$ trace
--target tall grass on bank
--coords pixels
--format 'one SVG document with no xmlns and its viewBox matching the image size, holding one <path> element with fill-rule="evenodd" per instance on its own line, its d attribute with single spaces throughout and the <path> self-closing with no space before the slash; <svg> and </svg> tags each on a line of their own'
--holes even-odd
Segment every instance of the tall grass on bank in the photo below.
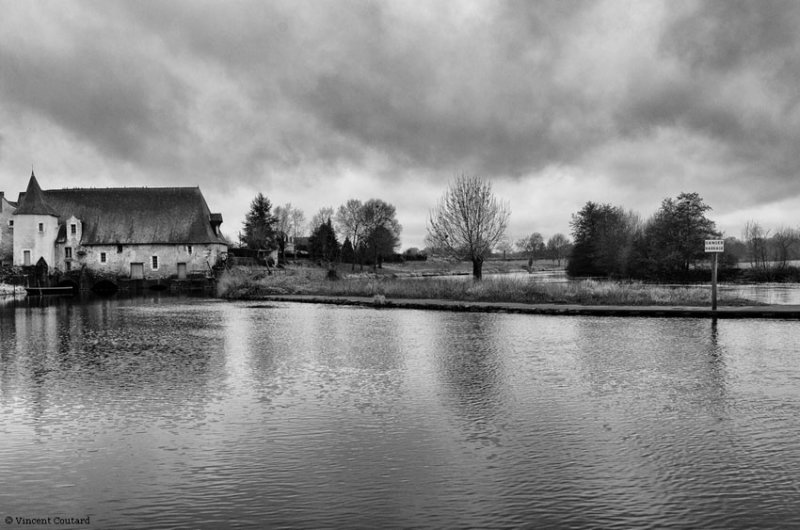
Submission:
<svg viewBox="0 0 800 530">
<path fill-rule="evenodd" d="M 634 282 L 623 282 L 588 280 L 562 283 L 543 282 L 525 278 L 495 278 L 474 282 L 469 278 L 449 279 L 425 278 L 419 279 L 355 278 L 330 281 L 324 279 L 324 271 L 307 269 L 270 275 L 252 276 L 243 271 L 228 272 L 218 281 L 219 295 L 231 299 L 247 299 L 267 295 L 289 295 L 293 294 L 356 297 L 372 297 L 376 295 L 400 299 L 433 299 L 458 301 L 524 303 L 532 304 L 545 303 L 592 305 L 654 305 L 705 306 L 711 303 L 710 289 L 702 287 L 670 287 Z M 727 297 L 721 292 L 717 301 L 721 305 L 754 305 L 753 301 Z"/>
</svg>

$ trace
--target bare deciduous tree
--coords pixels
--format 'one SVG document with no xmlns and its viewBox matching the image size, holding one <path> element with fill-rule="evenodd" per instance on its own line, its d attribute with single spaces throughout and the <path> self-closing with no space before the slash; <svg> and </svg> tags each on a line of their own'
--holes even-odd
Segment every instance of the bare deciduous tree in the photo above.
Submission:
<svg viewBox="0 0 800 530">
<path fill-rule="evenodd" d="M 496 249 L 497 251 L 502 253 L 502 259 L 505 260 L 512 254 L 514 250 L 512 242 L 508 238 L 504 238 L 497 244 Z"/>
<path fill-rule="evenodd" d="M 535 232 L 530 235 L 518 240 L 516 244 L 518 248 L 528 255 L 528 266 L 529 272 L 532 271 L 533 262 L 537 255 L 546 248 L 544 242 L 542 235 L 537 232 Z"/>
<path fill-rule="evenodd" d="M 291 223 L 292 231 L 291 235 L 295 240 L 301 236 L 304 227 L 305 219 L 305 214 L 301 209 L 297 208 L 293 208 L 291 215 Z"/>
<path fill-rule="evenodd" d="M 359 248 L 362 243 L 364 228 L 364 218 L 363 205 L 361 201 L 356 199 L 351 199 L 337 209 L 334 221 L 337 230 L 342 237 L 349 240 L 356 256 L 360 258 Z M 359 259 L 353 259 L 351 270 L 355 270 L 355 265 L 356 261 L 362 261 Z"/>
<path fill-rule="evenodd" d="M 308 229 L 309 233 L 313 233 L 320 225 L 325 224 L 328 220 L 333 218 L 334 214 L 334 209 L 331 207 L 322 207 L 312 218 L 309 224 L 309 228 Z"/>
<path fill-rule="evenodd" d="M 547 250 L 550 252 L 552 259 L 556 259 L 560 268 L 562 260 L 566 258 L 570 247 L 570 241 L 566 236 L 560 233 L 556 233 L 547 241 Z"/>
<path fill-rule="evenodd" d="M 451 183 L 436 207 L 430 212 L 427 238 L 429 246 L 450 256 L 462 259 L 468 259 L 472 262 L 474 279 L 480 280 L 482 276 L 482 266 L 485 258 L 504 236 L 511 210 L 507 202 L 498 200 L 492 192 L 490 183 L 479 178 L 462 175 Z"/>
<path fill-rule="evenodd" d="M 783 226 L 779 228 L 775 233 L 772 239 L 774 250 L 774 258 L 778 268 L 785 269 L 788 263 L 791 249 L 800 239 L 800 233 L 795 229 Z"/>
<path fill-rule="evenodd" d="M 304 220 L 304 215 L 302 211 L 292 206 L 290 202 L 284 205 L 275 207 L 274 212 L 275 224 L 274 228 L 275 232 L 275 238 L 278 245 L 278 265 L 285 263 L 285 252 L 286 246 L 292 237 L 296 238 L 299 231 Z"/>
<path fill-rule="evenodd" d="M 752 268 L 767 270 L 769 258 L 767 248 L 767 241 L 769 230 L 765 230 L 754 220 L 747 221 L 743 230 L 743 238 L 747 246 Z"/>
</svg>

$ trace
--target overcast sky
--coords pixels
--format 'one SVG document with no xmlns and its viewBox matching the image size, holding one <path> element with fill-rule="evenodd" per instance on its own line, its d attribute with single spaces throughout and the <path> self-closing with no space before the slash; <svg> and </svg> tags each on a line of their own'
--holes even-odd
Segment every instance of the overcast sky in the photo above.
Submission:
<svg viewBox="0 0 800 530">
<path fill-rule="evenodd" d="M 749 218 L 769 227 L 800 226 L 800 1 L 736 1 L 620 0 L 602 1 L 334 0 L 234 1 L 72 1 L 0 0 L 0 188 L 13 199 L 25 188 L 32 165 L 43 188 L 129 186 L 200 186 L 212 211 L 223 212 L 223 232 L 235 237 L 252 198 L 261 191 L 275 204 L 293 203 L 310 218 L 320 207 L 340 205 L 350 198 L 380 198 L 397 206 L 404 248 L 424 245 L 426 218 L 452 178 L 461 173 L 489 178 L 497 195 L 510 201 L 512 239 L 537 231 L 547 237 L 557 232 L 569 233 L 569 217 L 588 201 L 607 202 L 650 216 L 664 198 L 696 190 L 714 210 L 709 214 L 726 234 L 738 236 Z"/>
</svg>

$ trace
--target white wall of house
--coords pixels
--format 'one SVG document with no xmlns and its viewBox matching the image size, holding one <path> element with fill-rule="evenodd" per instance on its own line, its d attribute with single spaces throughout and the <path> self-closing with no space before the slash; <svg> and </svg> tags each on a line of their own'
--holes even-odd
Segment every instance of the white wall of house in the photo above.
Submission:
<svg viewBox="0 0 800 530">
<path fill-rule="evenodd" d="M 13 249 L 13 265 L 36 265 L 40 258 L 44 258 L 50 268 L 56 265 L 55 252 L 55 242 L 58 232 L 58 218 L 48 215 L 27 214 L 13 216 L 14 224 Z M 28 251 L 30 255 L 30 260 L 27 264 L 25 257 Z"/>
<path fill-rule="evenodd" d="M 198 272 L 207 272 L 209 265 L 214 266 L 219 256 L 227 252 L 227 246 L 220 244 L 170 245 L 149 244 L 145 245 L 101 245 L 81 246 L 69 238 L 69 225 L 67 226 L 68 238 L 65 244 L 59 246 L 59 257 L 58 268 L 63 271 L 80 269 L 84 265 L 89 269 L 102 273 L 126 278 L 131 276 L 131 263 L 142 263 L 144 279 L 153 279 L 174 277 L 178 275 L 178 263 L 185 264 L 187 273 Z M 66 258 L 67 248 L 71 249 L 72 259 Z M 154 256 L 157 262 L 154 267 Z M 71 263 L 68 268 L 67 261 Z"/>
<path fill-rule="evenodd" d="M 10 223 L 13 223 L 15 216 L 12 215 L 15 209 L 0 193 L 0 265 L 11 265 L 13 262 L 13 228 Z"/>
</svg>

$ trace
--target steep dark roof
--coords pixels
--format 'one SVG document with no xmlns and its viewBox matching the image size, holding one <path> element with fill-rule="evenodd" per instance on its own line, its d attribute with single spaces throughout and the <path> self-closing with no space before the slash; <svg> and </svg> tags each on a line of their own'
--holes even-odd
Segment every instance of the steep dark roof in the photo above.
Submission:
<svg viewBox="0 0 800 530">
<path fill-rule="evenodd" d="M 225 243 L 224 239 L 215 233 L 211 223 L 211 214 L 199 187 L 169 188 L 118 188 L 45 190 L 41 193 L 59 218 L 59 223 L 64 224 L 73 215 L 82 222 L 83 233 L 81 242 L 86 245 L 101 244 L 186 244 Z M 27 192 L 22 200 L 27 202 Z"/>
<path fill-rule="evenodd" d="M 27 214 L 30 215 L 50 215 L 58 217 L 58 213 L 46 202 L 40 187 L 33 172 L 32 172 L 27 189 L 24 195 L 24 199 L 20 200 L 19 205 L 15 213 L 17 215 Z"/>
</svg>

